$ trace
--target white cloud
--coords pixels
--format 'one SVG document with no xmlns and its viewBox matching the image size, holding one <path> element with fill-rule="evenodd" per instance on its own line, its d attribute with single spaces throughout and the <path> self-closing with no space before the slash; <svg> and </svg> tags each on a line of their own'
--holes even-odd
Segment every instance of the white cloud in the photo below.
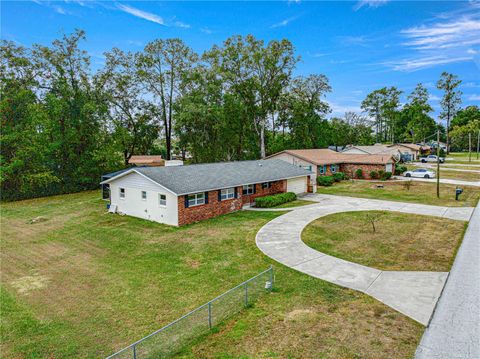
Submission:
<svg viewBox="0 0 480 359">
<path fill-rule="evenodd" d="M 191 25 L 184 23 L 180 21 L 175 21 L 174 24 L 175 27 L 188 29 L 191 28 Z"/>
<path fill-rule="evenodd" d="M 389 0 L 360 0 L 355 4 L 354 8 L 353 6 L 354 11 L 357 11 L 363 7 L 373 8 L 377 8 L 389 2 Z"/>
<path fill-rule="evenodd" d="M 200 31 L 204 33 L 209 35 L 213 33 L 213 31 L 208 28 L 201 28 Z"/>
<path fill-rule="evenodd" d="M 410 72 L 432 67 L 439 65 L 443 65 L 451 63 L 463 62 L 471 60 L 471 57 L 466 56 L 460 57 L 453 57 L 433 56 L 429 56 L 431 57 L 426 57 L 402 59 L 397 61 L 384 62 L 383 64 L 391 68 L 396 71 Z"/>
<path fill-rule="evenodd" d="M 287 25 L 293 21 L 299 18 L 297 17 L 299 16 L 294 16 L 296 17 L 292 17 L 285 19 L 282 21 L 278 23 L 271 25 L 270 28 L 274 28 L 283 27 Z"/>
<path fill-rule="evenodd" d="M 144 19 L 161 25 L 165 25 L 164 20 L 159 16 L 155 14 L 143 11 L 133 7 L 127 6 L 129 5 L 118 4 L 117 7 L 122 11 L 132 15 L 136 17 Z"/>
<path fill-rule="evenodd" d="M 347 112 L 354 112 L 359 113 L 362 111 L 359 105 L 350 105 L 340 104 L 336 102 L 330 101 L 328 101 L 329 104 L 332 111 L 331 114 L 332 116 L 341 117 Z"/>
<path fill-rule="evenodd" d="M 440 101 L 441 99 L 440 97 L 432 94 L 429 95 L 429 100 L 434 101 Z"/>
<path fill-rule="evenodd" d="M 476 94 L 472 94 L 474 95 L 470 95 L 468 98 L 468 100 L 473 101 L 480 101 L 480 95 Z"/>
</svg>

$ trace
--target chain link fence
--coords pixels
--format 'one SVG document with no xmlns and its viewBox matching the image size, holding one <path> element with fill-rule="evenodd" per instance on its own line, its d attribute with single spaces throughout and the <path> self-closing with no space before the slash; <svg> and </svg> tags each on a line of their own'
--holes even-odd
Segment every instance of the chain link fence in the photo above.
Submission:
<svg viewBox="0 0 480 359">
<path fill-rule="evenodd" d="M 171 356 L 177 352 L 191 340 L 199 336 L 208 332 L 214 326 L 251 304 L 261 295 L 272 290 L 274 279 L 273 268 L 272 267 L 260 273 L 183 316 L 160 329 L 141 339 L 110 356 L 106 359 L 130 359 L 163 358 Z"/>
</svg>

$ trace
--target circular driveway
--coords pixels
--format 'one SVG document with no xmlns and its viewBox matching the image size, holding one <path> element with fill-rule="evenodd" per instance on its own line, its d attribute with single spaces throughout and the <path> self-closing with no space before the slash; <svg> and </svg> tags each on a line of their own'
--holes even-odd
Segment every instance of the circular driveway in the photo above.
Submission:
<svg viewBox="0 0 480 359">
<path fill-rule="evenodd" d="M 302 230 L 311 222 L 323 216 L 335 213 L 352 211 L 383 210 L 433 216 L 458 220 L 468 221 L 474 208 L 459 207 L 457 208 L 388 201 L 326 195 L 310 194 L 303 198 L 308 200 L 318 202 L 318 204 L 295 208 L 289 212 L 272 220 L 260 229 L 256 236 L 256 244 L 263 253 L 273 259 L 291 268 L 320 279 L 342 286 L 363 292 L 375 298 L 426 326 L 447 278 L 448 272 L 398 271 L 384 271 L 344 260 L 325 254 L 307 246 L 301 239 Z"/>
</svg>

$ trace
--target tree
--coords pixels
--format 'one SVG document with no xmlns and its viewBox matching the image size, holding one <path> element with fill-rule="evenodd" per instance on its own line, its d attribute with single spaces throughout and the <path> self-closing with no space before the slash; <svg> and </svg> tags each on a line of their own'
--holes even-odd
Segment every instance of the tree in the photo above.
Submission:
<svg viewBox="0 0 480 359">
<path fill-rule="evenodd" d="M 404 127 L 403 136 L 403 140 L 414 142 L 424 141 L 436 131 L 436 125 L 434 119 L 429 116 L 429 113 L 434 111 L 428 102 L 429 96 L 428 91 L 420 82 L 408 97 L 409 102 L 404 107 L 401 113 L 401 119 L 400 121 Z"/>
<path fill-rule="evenodd" d="M 470 122 L 476 120 L 480 120 L 480 109 L 479 107 L 474 105 L 475 106 L 469 106 L 464 109 L 459 110 L 455 116 L 452 120 L 451 124 L 452 128 L 456 126 L 462 126 L 466 125 Z"/>
<path fill-rule="evenodd" d="M 461 96 L 462 92 L 456 88 L 462 83 L 458 78 L 458 76 L 445 72 L 443 72 L 437 84 L 437 88 L 444 91 L 444 94 L 441 101 L 442 111 L 440 114 L 440 118 L 446 121 L 446 139 L 447 155 L 450 150 L 449 146 L 450 142 L 449 132 L 450 128 L 450 122 L 455 116 L 458 111 L 459 107 L 461 103 Z"/>
<path fill-rule="evenodd" d="M 455 150 L 459 150 L 461 151 L 469 149 L 469 137 L 470 135 L 474 142 L 479 134 L 480 128 L 480 119 L 475 119 L 470 121 L 466 124 L 462 126 L 453 126 L 453 127 L 450 133 L 452 146 Z"/>
<path fill-rule="evenodd" d="M 264 158 L 266 154 L 266 133 L 269 117 L 272 121 L 272 129 L 275 129 L 275 114 L 283 88 L 288 86 L 292 72 L 299 58 L 295 57 L 293 45 L 287 40 L 272 40 L 266 46 L 262 40 L 258 40 L 251 35 L 244 37 L 238 36 L 231 37 L 225 41 L 222 48 L 214 47 L 207 55 L 216 70 L 225 80 L 228 91 L 238 94 L 242 100 L 248 115 L 257 133 L 259 140 L 260 157 Z"/>
<path fill-rule="evenodd" d="M 143 52 L 138 54 L 136 58 L 137 74 L 146 88 L 157 102 L 157 108 L 163 123 L 163 129 L 165 137 L 167 153 L 167 159 L 171 159 L 172 139 L 172 132 L 174 124 L 174 117 L 173 109 L 175 101 L 181 96 L 181 85 L 184 78 L 196 63 L 198 57 L 181 39 L 160 39 L 147 44 Z"/>
<path fill-rule="evenodd" d="M 106 100 L 110 107 L 109 116 L 113 125 L 113 138 L 123 155 L 125 166 L 133 154 L 149 154 L 154 142 L 158 137 L 160 127 L 158 123 L 156 108 L 145 100 L 147 96 L 142 90 L 142 86 L 137 75 L 135 57 L 133 53 L 125 53 L 115 47 L 111 52 L 106 54 L 106 61 L 105 68 L 95 77 L 97 85 L 101 87 Z"/>
</svg>

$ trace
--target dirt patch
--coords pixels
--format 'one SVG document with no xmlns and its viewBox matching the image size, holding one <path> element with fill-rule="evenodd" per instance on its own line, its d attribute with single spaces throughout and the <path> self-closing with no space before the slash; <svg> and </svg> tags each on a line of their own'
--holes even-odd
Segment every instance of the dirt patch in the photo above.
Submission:
<svg viewBox="0 0 480 359">
<path fill-rule="evenodd" d="M 19 294 L 24 295 L 28 294 L 33 291 L 44 288 L 48 285 L 49 279 L 48 277 L 38 274 L 30 275 L 21 277 L 15 280 L 10 283 L 12 287 L 16 289 Z"/>
<path fill-rule="evenodd" d="M 296 309 L 286 314 L 284 320 L 288 322 L 288 321 L 303 320 L 310 318 L 313 314 L 313 311 L 310 309 Z"/>
<path fill-rule="evenodd" d="M 201 262 L 198 260 L 193 259 L 189 258 L 188 257 L 185 261 L 186 265 L 194 269 L 198 269 L 201 265 Z"/>
</svg>

